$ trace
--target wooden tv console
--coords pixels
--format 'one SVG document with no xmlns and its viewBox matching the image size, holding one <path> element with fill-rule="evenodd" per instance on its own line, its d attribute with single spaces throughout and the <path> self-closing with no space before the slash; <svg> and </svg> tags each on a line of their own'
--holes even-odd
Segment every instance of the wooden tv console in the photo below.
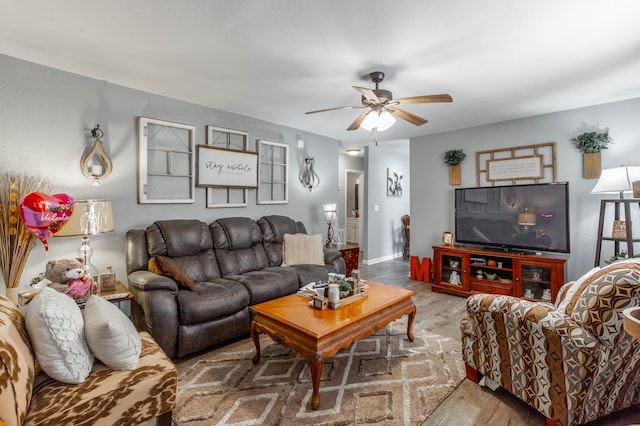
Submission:
<svg viewBox="0 0 640 426">
<path fill-rule="evenodd" d="M 466 297 L 475 293 L 487 293 L 507 295 L 542 301 L 554 302 L 559 289 L 565 281 L 564 265 L 567 259 L 531 254 L 523 254 L 450 246 L 433 246 L 434 258 L 432 288 L 433 292 L 443 292 Z"/>
</svg>

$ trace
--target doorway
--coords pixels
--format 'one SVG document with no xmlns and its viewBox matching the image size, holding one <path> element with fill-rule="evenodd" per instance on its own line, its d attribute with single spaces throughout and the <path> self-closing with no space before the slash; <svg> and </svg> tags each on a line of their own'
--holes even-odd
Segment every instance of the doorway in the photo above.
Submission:
<svg viewBox="0 0 640 426">
<path fill-rule="evenodd" d="M 363 233 L 363 215 L 365 206 L 364 201 L 364 185 L 365 187 L 364 171 L 360 170 L 351 170 L 347 169 L 345 172 L 345 184 L 346 188 L 345 195 L 345 207 L 344 212 L 346 229 L 344 242 L 348 244 L 356 244 L 360 246 L 362 252 L 362 247 L 363 241 L 362 237 Z"/>
</svg>

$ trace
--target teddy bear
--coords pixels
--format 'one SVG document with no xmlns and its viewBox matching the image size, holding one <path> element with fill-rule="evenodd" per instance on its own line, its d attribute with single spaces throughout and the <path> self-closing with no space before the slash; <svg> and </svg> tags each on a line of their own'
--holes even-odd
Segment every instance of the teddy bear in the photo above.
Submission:
<svg viewBox="0 0 640 426">
<path fill-rule="evenodd" d="M 60 259 L 58 260 L 51 260 L 47 262 L 45 272 L 45 278 L 52 282 L 48 286 L 68 295 L 79 303 L 86 302 L 91 295 L 97 294 L 97 285 L 90 276 L 86 275 L 81 263 L 80 259 Z"/>
</svg>

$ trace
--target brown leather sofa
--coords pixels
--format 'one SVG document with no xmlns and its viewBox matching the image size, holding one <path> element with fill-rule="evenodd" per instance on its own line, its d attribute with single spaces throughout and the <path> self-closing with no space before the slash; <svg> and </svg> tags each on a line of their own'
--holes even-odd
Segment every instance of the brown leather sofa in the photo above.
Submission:
<svg viewBox="0 0 640 426">
<path fill-rule="evenodd" d="M 126 260 L 129 288 L 134 296 L 131 308 L 131 318 L 138 329 L 149 332 L 170 357 L 181 357 L 249 333 L 250 316 L 249 306 L 296 292 L 300 287 L 317 280 L 326 280 L 328 272 L 345 273 L 345 263 L 337 249 L 324 249 L 325 265 L 312 265 L 282 266 L 282 243 L 284 234 L 306 233 L 305 225 L 288 217 L 274 215 L 262 217 L 257 221 L 244 217 L 234 217 L 219 219 L 208 225 L 198 220 L 172 220 L 156 221 L 145 229 L 129 230 L 126 235 Z M 172 278 L 151 272 L 148 261 L 155 256 L 167 256 L 183 272 L 194 281 L 195 291 L 181 288 Z"/>
</svg>

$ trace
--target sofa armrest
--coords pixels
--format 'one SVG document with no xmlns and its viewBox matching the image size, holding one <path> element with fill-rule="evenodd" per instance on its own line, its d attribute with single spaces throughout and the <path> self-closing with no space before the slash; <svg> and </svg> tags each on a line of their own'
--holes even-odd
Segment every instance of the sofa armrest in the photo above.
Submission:
<svg viewBox="0 0 640 426">
<path fill-rule="evenodd" d="M 325 263 L 327 265 L 331 265 L 336 268 L 336 273 L 341 274 L 346 274 L 346 264 L 344 260 L 340 251 L 336 249 L 328 248 L 323 248 Z"/>
<path fill-rule="evenodd" d="M 133 295 L 133 300 L 131 306 L 131 319 L 138 330 L 149 332 L 168 356 L 172 357 L 176 353 L 179 323 L 179 309 L 177 301 L 178 287 L 174 280 L 148 271 L 135 271 L 128 275 L 129 289 Z"/>
</svg>

